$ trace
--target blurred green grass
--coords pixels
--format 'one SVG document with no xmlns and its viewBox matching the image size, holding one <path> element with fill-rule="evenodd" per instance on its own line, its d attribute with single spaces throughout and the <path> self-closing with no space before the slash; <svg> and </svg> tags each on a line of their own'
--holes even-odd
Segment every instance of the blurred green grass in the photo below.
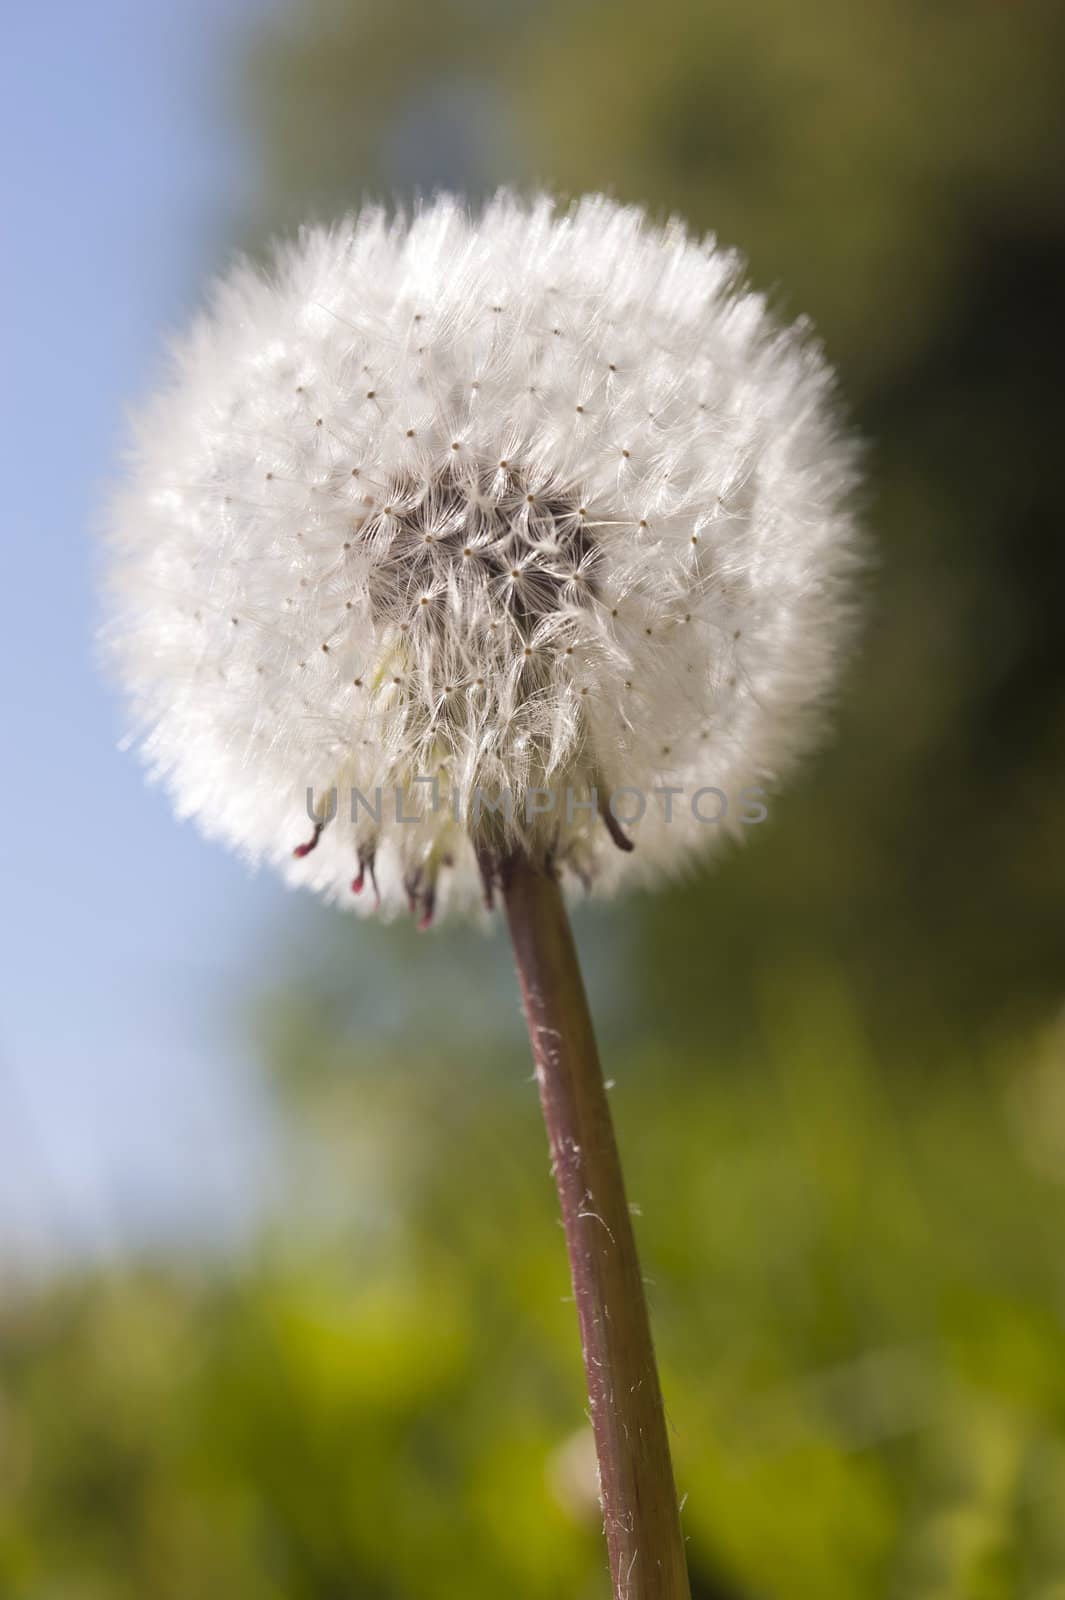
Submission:
<svg viewBox="0 0 1065 1600">
<path fill-rule="evenodd" d="M 4 1386 L 0 1422 L 0 1592 L 13 1596 L 280 1596 L 606 1595 L 572 1310 L 535 1096 L 515 1047 L 502 1045 L 496 1069 L 454 1059 L 445 1043 L 404 1061 L 379 1056 L 341 1072 L 331 1024 L 315 1033 L 301 1019 L 300 1056 L 323 1070 L 298 1096 L 292 1176 L 299 1202 L 252 1258 L 231 1268 L 155 1265 L 113 1281 L 88 1275 L 6 1308 L 0 1326 Z M 831 974 L 812 970 L 764 1003 L 759 1049 L 714 1074 L 648 1045 L 616 1055 L 615 1102 L 648 1273 L 697 1594 L 727 1596 L 1051 1597 L 1065 1592 L 1065 1394 L 1062 1032 L 1050 1032 L 1023 1054 L 942 1063 L 932 1078 L 891 1077 Z"/>
</svg>

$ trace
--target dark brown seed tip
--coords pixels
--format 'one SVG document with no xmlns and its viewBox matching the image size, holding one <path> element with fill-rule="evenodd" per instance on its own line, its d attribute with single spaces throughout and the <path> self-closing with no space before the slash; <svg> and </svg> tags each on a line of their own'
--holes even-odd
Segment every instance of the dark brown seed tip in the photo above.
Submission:
<svg viewBox="0 0 1065 1600">
<path fill-rule="evenodd" d="M 625 834 L 607 802 L 601 808 L 601 817 L 612 841 L 616 847 L 626 853 L 631 852 L 635 849 L 635 842 Z"/>
</svg>

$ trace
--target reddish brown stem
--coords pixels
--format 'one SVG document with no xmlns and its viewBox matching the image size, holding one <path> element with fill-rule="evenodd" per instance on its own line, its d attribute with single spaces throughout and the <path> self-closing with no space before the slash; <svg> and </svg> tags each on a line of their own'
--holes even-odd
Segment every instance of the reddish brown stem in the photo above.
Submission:
<svg viewBox="0 0 1065 1600">
<path fill-rule="evenodd" d="M 517 858 L 503 872 L 503 896 L 522 992 L 567 1242 L 583 1350 L 592 1423 L 599 1466 L 600 1492 L 615 1600 L 689 1600 L 690 1594 L 662 1400 L 642 1279 L 618 1153 L 592 1025 L 569 922 L 559 886 L 551 874 Z"/>
</svg>

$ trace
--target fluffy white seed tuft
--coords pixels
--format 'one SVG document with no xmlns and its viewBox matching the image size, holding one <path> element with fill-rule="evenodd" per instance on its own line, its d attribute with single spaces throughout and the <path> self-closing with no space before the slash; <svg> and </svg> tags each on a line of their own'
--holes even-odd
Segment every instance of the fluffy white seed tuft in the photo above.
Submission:
<svg viewBox="0 0 1065 1600">
<path fill-rule="evenodd" d="M 363 906 L 349 886 L 372 883 L 384 910 L 474 906 L 512 850 L 532 851 L 599 889 L 677 866 L 740 823 L 751 786 L 772 786 L 814 735 L 849 627 L 854 449 L 834 421 L 831 373 L 802 325 L 782 332 L 741 283 L 738 257 L 597 196 L 566 210 L 501 194 L 477 217 L 448 197 L 394 221 L 376 209 L 277 247 L 268 272 L 243 262 L 214 287 L 210 307 L 175 350 L 172 380 L 140 418 L 132 476 L 113 516 L 109 642 L 130 692 L 148 763 L 208 833 L 284 868 L 287 878 Z"/>
</svg>

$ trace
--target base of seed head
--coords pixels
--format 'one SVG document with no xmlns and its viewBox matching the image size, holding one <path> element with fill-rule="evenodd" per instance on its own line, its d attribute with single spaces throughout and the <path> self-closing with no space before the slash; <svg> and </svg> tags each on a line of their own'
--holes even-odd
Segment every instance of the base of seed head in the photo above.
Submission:
<svg viewBox="0 0 1065 1600">
<path fill-rule="evenodd" d="M 439 873 L 454 868 L 454 858 L 445 854 L 434 871 L 425 863 L 405 875 L 404 886 L 408 909 L 420 931 L 427 931 L 433 924 L 437 902 Z M 482 901 L 486 912 L 494 911 L 496 893 L 502 889 L 511 863 L 519 856 L 529 858 L 526 851 L 513 850 L 504 852 L 482 843 L 474 848 L 482 889 Z M 557 845 L 540 851 L 538 858 L 530 858 L 537 869 L 552 877 L 557 875 L 559 865 L 569 866 L 588 895 L 594 885 L 591 876 L 578 861 L 558 861 Z M 381 910 L 381 898 L 375 875 L 375 851 L 361 847 L 357 854 L 358 870 L 350 885 L 353 894 L 362 895 L 368 879 L 374 891 L 376 912 Z M 623 831 L 608 805 L 601 805 L 598 813 L 611 841 L 623 853 L 633 852 L 636 844 Z M 311 839 L 293 849 L 293 858 L 302 859 L 315 850 L 330 818 L 315 823 Z"/>
</svg>

